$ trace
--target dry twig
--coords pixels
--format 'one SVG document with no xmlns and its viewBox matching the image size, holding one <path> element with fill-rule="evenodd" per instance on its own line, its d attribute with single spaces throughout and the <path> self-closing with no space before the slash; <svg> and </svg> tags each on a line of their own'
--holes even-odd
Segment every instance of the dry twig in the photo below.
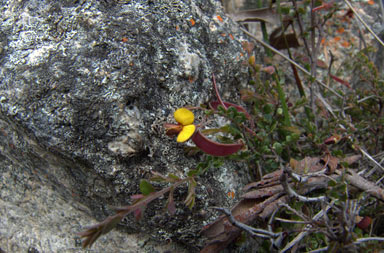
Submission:
<svg viewBox="0 0 384 253">
<path fill-rule="evenodd" d="M 344 1 L 356 16 L 359 20 L 365 27 L 374 37 L 384 48 L 384 43 L 372 30 L 368 25 L 361 17 L 354 8 L 349 1 L 350 0 L 344 0 Z"/>
</svg>

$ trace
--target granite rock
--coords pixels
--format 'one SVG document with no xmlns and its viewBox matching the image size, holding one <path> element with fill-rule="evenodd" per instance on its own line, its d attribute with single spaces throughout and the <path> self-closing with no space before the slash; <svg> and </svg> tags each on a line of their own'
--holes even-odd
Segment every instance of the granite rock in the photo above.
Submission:
<svg viewBox="0 0 384 253">
<path fill-rule="evenodd" d="M 113 213 L 111 206 L 130 204 L 130 196 L 139 192 L 138 184 L 141 178 L 148 178 L 153 170 L 165 174 L 171 172 L 181 176 L 201 160 L 201 156 L 187 157 L 183 150 L 184 144 L 179 144 L 163 134 L 163 122 L 172 122 L 173 111 L 179 107 L 206 103 L 214 98 L 210 75 L 215 74 L 224 98 L 235 102 L 240 88 L 247 84 L 246 54 L 241 43 L 245 39 L 234 22 L 225 16 L 219 1 L 211 0 L 194 1 L 190 0 L 179 1 L 161 0 L 101 1 L 93 0 L 73 1 L 32 0 L 28 1 L 0 0 L 0 160 L 1 193 L 0 226 L 1 249 L 7 252 L 31 247 L 40 252 L 74 252 L 80 250 L 76 233 L 84 229 L 84 225 L 89 225 Z M 122 231 L 142 232 L 158 241 L 171 241 L 181 243 L 190 251 L 198 250 L 203 242 L 198 233 L 202 226 L 216 218 L 207 207 L 212 205 L 229 206 L 234 201 L 225 194 L 230 191 L 238 192 L 247 180 L 246 174 L 238 164 L 227 164 L 218 170 L 209 172 L 208 176 L 199 180 L 196 205 L 192 212 L 181 203 L 188 189 L 181 187 L 176 193 L 178 211 L 173 217 L 162 212 L 165 200 L 156 201 L 147 208 L 144 220 L 136 222 L 129 216 L 122 224 Z M 132 237 L 123 243 L 125 232 L 115 232 L 115 236 L 104 237 L 93 246 L 96 251 L 123 252 L 117 247 L 128 248 Z M 133 248 L 138 242 L 132 242 Z"/>
</svg>

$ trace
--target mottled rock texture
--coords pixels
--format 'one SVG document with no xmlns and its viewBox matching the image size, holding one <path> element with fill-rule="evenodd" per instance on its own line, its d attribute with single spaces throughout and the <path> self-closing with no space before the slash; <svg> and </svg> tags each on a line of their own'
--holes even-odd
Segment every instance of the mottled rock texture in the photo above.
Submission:
<svg viewBox="0 0 384 253">
<path fill-rule="evenodd" d="M 210 74 L 215 74 L 224 98 L 230 101 L 236 101 L 238 90 L 247 83 L 246 55 L 241 44 L 243 38 L 235 24 L 224 15 L 219 0 L 175 1 L 168 0 L 94 1 L 47 0 L 9 1 L 0 0 L 0 191 L 0 247 L 7 252 L 25 251 L 31 249 L 40 252 L 79 252 L 79 238 L 74 234 L 95 221 L 91 217 L 101 220 L 113 213 L 112 207 L 130 203 L 130 196 L 139 192 L 138 182 L 142 178 L 148 178 L 153 170 L 165 174 L 171 172 L 181 176 L 200 161 L 202 156 L 186 157 L 183 150 L 184 144 L 179 144 L 164 135 L 162 125 L 166 121 L 172 122 L 173 111 L 178 107 L 205 103 L 214 98 Z M 198 233 L 202 226 L 215 218 L 207 207 L 212 205 L 227 206 L 233 201 L 226 196 L 227 191 L 238 191 L 246 181 L 246 174 L 235 163 L 211 172 L 199 181 L 196 205 L 192 212 L 182 204 L 188 188 L 180 188 L 176 193 L 178 211 L 173 217 L 162 212 L 166 200 L 156 201 L 147 208 L 144 219 L 136 223 L 131 216 L 123 222 L 123 231 L 143 232 L 160 241 L 171 240 L 182 244 L 191 252 L 197 250 L 203 243 Z M 94 246 L 95 252 L 135 252 L 141 244 L 115 231 L 116 239 L 111 236 L 101 238 Z"/>
</svg>

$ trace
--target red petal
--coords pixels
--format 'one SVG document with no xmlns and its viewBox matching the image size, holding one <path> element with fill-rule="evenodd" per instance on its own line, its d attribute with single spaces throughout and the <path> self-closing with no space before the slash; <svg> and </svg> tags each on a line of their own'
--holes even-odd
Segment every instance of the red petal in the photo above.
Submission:
<svg viewBox="0 0 384 253">
<path fill-rule="evenodd" d="M 243 143 L 229 144 L 224 144 L 212 141 L 206 138 L 200 131 L 196 131 L 193 137 L 192 136 L 192 140 L 196 145 L 198 147 L 207 154 L 215 156 L 225 156 L 230 155 L 237 152 L 238 151 L 243 147 Z"/>
</svg>

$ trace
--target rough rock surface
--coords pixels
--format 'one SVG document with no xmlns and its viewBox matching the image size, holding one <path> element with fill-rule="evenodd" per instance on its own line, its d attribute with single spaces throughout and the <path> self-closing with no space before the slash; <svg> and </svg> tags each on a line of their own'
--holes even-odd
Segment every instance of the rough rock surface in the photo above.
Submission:
<svg viewBox="0 0 384 253">
<path fill-rule="evenodd" d="M 236 25 L 224 15 L 220 2 L 215 0 L 183 1 L 157 0 L 106 1 L 38 0 L 23 1 L 13 0 L 0 0 L 0 191 L 0 248 L 7 252 L 27 251 L 36 252 L 75 252 L 80 251 L 79 240 L 75 233 L 94 222 L 93 217 L 100 220 L 113 213 L 111 206 L 125 205 L 130 202 L 129 196 L 139 192 L 138 182 L 155 171 L 165 174 L 171 172 L 181 176 L 200 161 L 202 156 L 186 157 L 182 146 L 163 134 L 162 123 L 172 120 L 173 111 L 178 107 L 205 103 L 214 98 L 210 76 L 214 72 L 225 98 L 234 102 L 241 86 L 246 84 L 247 71 L 244 65 L 245 55 L 241 45 L 243 38 Z M 172 241 L 182 243 L 191 253 L 203 244 L 198 233 L 202 226 L 215 218 L 207 207 L 213 205 L 228 206 L 235 201 L 227 197 L 227 191 L 238 191 L 246 181 L 246 175 L 235 163 L 210 172 L 208 176 L 199 180 L 196 205 L 192 212 L 182 204 L 187 188 L 180 188 L 176 193 L 178 212 L 172 217 L 162 212 L 165 200 L 159 200 L 149 206 L 142 221 L 136 222 L 130 217 L 124 221 L 123 229 L 133 232 L 140 231 L 159 241 Z M 94 246 L 95 252 L 142 252 L 137 236 L 116 232 L 100 239 Z"/>
</svg>

